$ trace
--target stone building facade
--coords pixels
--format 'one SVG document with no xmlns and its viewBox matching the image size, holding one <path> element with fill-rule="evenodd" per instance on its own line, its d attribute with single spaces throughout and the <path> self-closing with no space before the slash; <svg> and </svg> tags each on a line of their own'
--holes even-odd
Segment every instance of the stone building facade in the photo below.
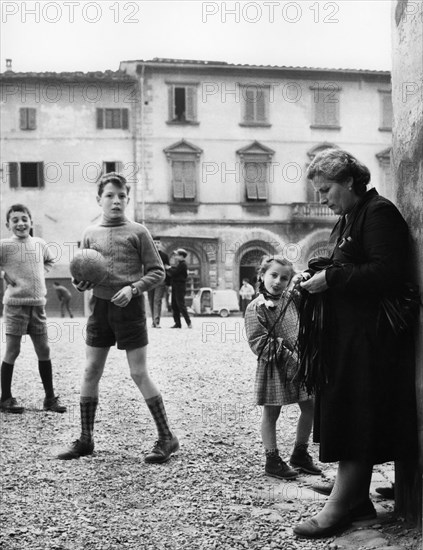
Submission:
<svg viewBox="0 0 423 550">
<path fill-rule="evenodd" d="M 136 138 L 135 129 L 136 105 L 139 96 L 137 80 L 119 72 L 73 73 L 16 73 L 8 71 L 0 75 L 1 149 L 1 236 L 9 234 L 4 226 L 6 209 L 12 204 L 23 203 L 32 211 L 35 236 L 41 237 L 49 243 L 57 261 L 53 270 L 47 274 L 48 310 L 50 314 L 57 314 L 60 307 L 51 284 L 56 280 L 69 287 L 73 294 L 73 306 L 77 314 L 84 312 L 83 297 L 70 286 L 69 261 L 79 244 L 84 228 L 98 219 L 100 212 L 96 199 L 96 181 L 102 171 L 121 170 L 134 182 L 138 172 L 135 160 Z"/>
<path fill-rule="evenodd" d="M 335 218 L 330 210 L 320 205 L 305 177 L 306 166 L 319 150 L 329 147 L 347 148 L 370 167 L 375 187 L 386 195 L 390 193 L 391 97 L 389 72 L 236 65 L 221 62 L 156 59 L 149 61 L 121 61 L 120 71 L 100 73 L 14 73 L 10 70 L 0 75 L 2 128 L 1 152 L 2 224 L 6 207 L 14 202 L 26 202 L 34 212 L 34 233 L 57 246 L 58 263 L 48 280 L 50 293 L 52 278 L 70 284 L 68 263 L 85 227 L 99 218 L 99 212 L 95 197 L 95 183 L 101 171 L 121 170 L 131 183 L 130 217 L 145 224 L 154 236 L 160 237 L 166 253 L 183 246 L 188 252 L 189 273 L 188 304 L 199 287 L 238 289 L 244 276 L 254 281 L 256 265 L 263 254 L 283 253 L 301 270 L 311 256 L 323 253 Z M 48 306 L 50 313 L 58 312 L 53 294 Z"/>
<path fill-rule="evenodd" d="M 351 151 L 370 167 L 375 186 L 383 193 L 390 188 L 391 102 L 390 76 L 389 72 L 236 65 L 219 62 L 156 59 L 149 61 L 121 61 L 120 70 L 138 78 L 141 96 L 138 131 L 140 146 L 137 152 L 141 175 L 136 214 L 161 240 L 168 253 L 180 245 L 188 250 L 192 294 L 201 286 L 238 289 L 243 276 L 254 280 L 256 263 L 263 254 L 284 253 L 301 269 L 310 257 L 323 249 L 335 220 L 330 210 L 321 206 L 305 176 L 305 169 L 317 151 L 329 147 L 341 147 Z"/>
</svg>

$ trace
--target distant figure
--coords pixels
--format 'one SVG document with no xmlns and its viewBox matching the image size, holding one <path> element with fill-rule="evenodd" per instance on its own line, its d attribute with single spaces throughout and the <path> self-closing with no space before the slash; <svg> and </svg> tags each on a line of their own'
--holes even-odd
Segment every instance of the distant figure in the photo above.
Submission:
<svg viewBox="0 0 423 550">
<path fill-rule="evenodd" d="M 148 298 L 150 306 L 152 318 L 152 328 L 161 328 L 160 324 L 161 316 L 162 302 L 165 295 L 167 296 L 167 288 L 170 284 L 171 280 L 170 276 L 166 271 L 166 276 L 164 281 L 152 289 L 148 291 Z M 153 239 L 165 268 L 170 267 L 168 255 L 161 250 L 161 246 L 160 239 L 156 238 Z"/>
<path fill-rule="evenodd" d="M 165 271 L 171 276 L 172 292 L 172 296 L 171 300 L 174 322 L 176 323 L 170 328 L 181 328 L 181 314 L 184 318 L 188 328 L 192 328 L 191 322 L 185 303 L 186 282 L 188 275 L 188 269 L 185 259 L 188 253 L 184 249 L 180 248 L 174 251 L 177 264 L 170 267 Z"/>
<path fill-rule="evenodd" d="M 255 294 L 254 287 L 250 284 L 248 279 L 244 278 L 242 281 L 242 285 L 239 291 L 240 301 L 241 301 L 240 305 L 243 316 L 245 316 L 245 312 L 248 305 L 252 300 Z"/>
<path fill-rule="evenodd" d="M 60 302 L 61 312 L 61 317 L 65 317 L 65 309 L 69 314 L 70 318 L 74 318 L 72 312 L 70 308 L 70 303 L 72 295 L 68 289 L 57 282 L 54 282 L 53 284 L 58 298 Z"/>
</svg>

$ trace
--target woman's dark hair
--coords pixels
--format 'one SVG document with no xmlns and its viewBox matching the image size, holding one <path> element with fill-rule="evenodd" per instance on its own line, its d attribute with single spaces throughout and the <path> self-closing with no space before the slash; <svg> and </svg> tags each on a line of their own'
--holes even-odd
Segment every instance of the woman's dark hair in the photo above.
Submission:
<svg viewBox="0 0 423 550">
<path fill-rule="evenodd" d="M 319 176 L 323 176 L 329 180 L 341 183 L 351 177 L 354 180 L 352 186 L 355 193 L 360 196 L 366 194 L 366 187 L 370 180 L 370 172 L 366 166 L 359 161 L 352 155 L 344 150 L 338 149 L 326 149 L 316 155 L 309 166 L 306 174 L 308 179 L 312 180 Z"/>
<path fill-rule="evenodd" d="M 262 293 L 264 289 L 264 283 L 262 277 L 264 274 L 270 267 L 273 262 L 275 262 L 285 267 L 290 268 L 290 272 L 291 278 L 295 275 L 295 271 L 292 263 L 283 256 L 281 255 L 276 255 L 274 256 L 264 256 L 261 261 L 260 265 L 257 271 L 257 282 L 256 287 L 257 291 Z"/>
</svg>

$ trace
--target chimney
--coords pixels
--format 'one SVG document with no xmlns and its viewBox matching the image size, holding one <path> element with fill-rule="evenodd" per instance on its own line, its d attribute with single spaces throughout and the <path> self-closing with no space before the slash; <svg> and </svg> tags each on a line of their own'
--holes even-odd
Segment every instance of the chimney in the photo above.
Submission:
<svg viewBox="0 0 423 550">
<path fill-rule="evenodd" d="M 6 69 L 8 70 L 12 70 L 12 59 L 6 59 Z"/>
</svg>

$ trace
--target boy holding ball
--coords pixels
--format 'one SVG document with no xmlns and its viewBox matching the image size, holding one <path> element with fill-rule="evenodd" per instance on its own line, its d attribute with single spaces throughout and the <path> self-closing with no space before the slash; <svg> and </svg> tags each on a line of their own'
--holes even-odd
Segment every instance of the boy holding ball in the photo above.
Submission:
<svg viewBox="0 0 423 550">
<path fill-rule="evenodd" d="M 125 350 L 131 376 L 143 396 L 157 427 L 158 438 L 151 452 L 145 458 L 146 463 L 164 463 L 179 449 L 178 439 L 170 429 L 161 394 L 147 372 L 147 334 L 145 309 L 143 293 L 163 281 L 165 273 L 162 262 L 149 232 L 143 225 L 129 220 L 124 213 L 129 200 L 129 187 L 124 177 L 114 172 L 102 176 L 98 185 L 97 201 L 103 211 L 102 219 L 99 225 L 87 227 L 81 246 L 98 250 L 106 259 L 108 266 L 108 276 L 96 286 L 88 281 L 79 281 L 75 287 L 81 291 L 93 289 L 91 305 L 92 312 L 87 322 L 86 351 L 86 366 L 82 381 L 80 399 L 81 421 L 81 435 L 69 448 L 58 455 L 58 459 L 69 460 L 92 454 L 94 449 L 93 430 L 99 392 L 99 384 L 110 347 L 117 343 L 118 349 Z"/>
</svg>

